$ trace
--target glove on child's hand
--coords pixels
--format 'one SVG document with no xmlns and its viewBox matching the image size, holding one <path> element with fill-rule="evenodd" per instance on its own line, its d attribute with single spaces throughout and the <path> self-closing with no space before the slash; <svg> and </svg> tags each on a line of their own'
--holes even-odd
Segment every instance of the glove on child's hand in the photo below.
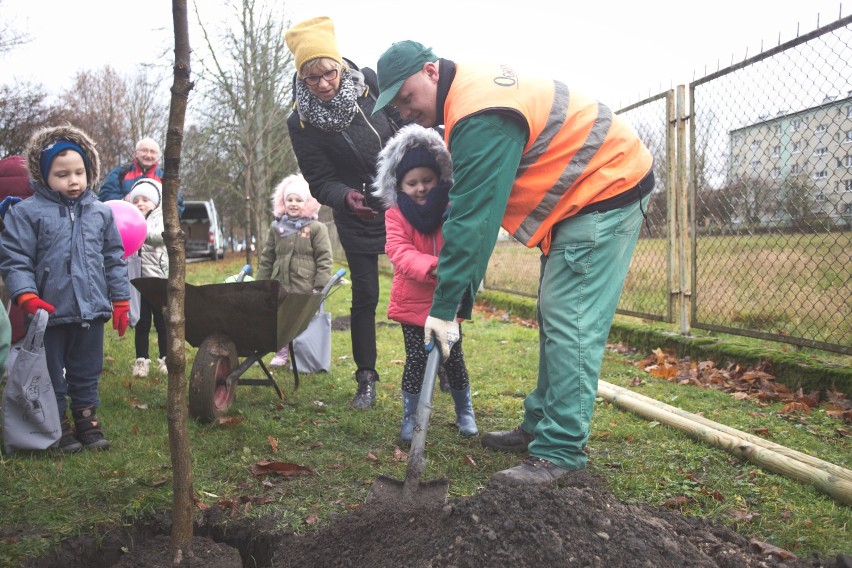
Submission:
<svg viewBox="0 0 852 568">
<path fill-rule="evenodd" d="M 356 190 L 350 190 L 346 196 L 346 203 L 350 210 L 357 216 L 363 220 L 369 220 L 377 216 L 378 212 L 369 207 L 365 203 L 365 196 Z"/>
<path fill-rule="evenodd" d="M 55 307 L 39 298 L 36 294 L 26 293 L 19 296 L 16 300 L 20 308 L 28 314 L 35 315 L 38 309 L 45 309 L 49 314 L 55 312 Z"/>
<path fill-rule="evenodd" d="M 124 335 L 129 324 L 129 312 L 130 308 L 129 304 L 129 300 L 113 301 L 113 327 L 118 333 L 120 337 Z"/>
</svg>

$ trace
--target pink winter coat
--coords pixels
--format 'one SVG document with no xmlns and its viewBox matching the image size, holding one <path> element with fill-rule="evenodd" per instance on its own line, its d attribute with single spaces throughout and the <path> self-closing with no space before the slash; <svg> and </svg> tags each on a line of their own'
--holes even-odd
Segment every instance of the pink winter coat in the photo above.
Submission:
<svg viewBox="0 0 852 568">
<path fill-rule="evenodd" d="M 386 239 L 385 251 L 394 268 L 388 311 L 388 317 L 393 320 L 405 324 L 420 326 L 424 325 L 433 301 L 433 294 L 437 282 L 436 278 L 429 275 L 437 266 L 439 253 L 444 241 L 440 228 L 428 236 L 418 231 L 403 215 L 398 206 L 394 206 L 385 213 Z"/>
</svg>

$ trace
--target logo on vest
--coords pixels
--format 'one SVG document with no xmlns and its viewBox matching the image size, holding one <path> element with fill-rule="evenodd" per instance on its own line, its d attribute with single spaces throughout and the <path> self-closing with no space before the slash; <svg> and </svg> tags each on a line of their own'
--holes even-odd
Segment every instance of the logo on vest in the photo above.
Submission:
<svg viewBox="0 0 852 568">
<path fill-rule="evenodd" d="M 511 87 L 517 85 L 517 76 L 514 70 L 508 64 L 499 64 L 502 72 L 501 75 L 496 76 L 493 80 L 496 85 L 503 87 Z"/>
</svg>

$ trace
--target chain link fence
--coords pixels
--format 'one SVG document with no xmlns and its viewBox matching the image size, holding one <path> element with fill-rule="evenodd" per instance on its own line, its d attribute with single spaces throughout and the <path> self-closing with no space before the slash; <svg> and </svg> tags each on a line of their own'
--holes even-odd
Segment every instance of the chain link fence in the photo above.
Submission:
<svg viewBox="0 0 852 568">
<path fill-rule="evenodd" d="M 693 327 L 739 334 L 852 354 L 852 264 L 850 260 L 852 223 L 852 17 L 847 17 L 690 84 L 691 182 L 695 297 L 691 315 Z"/>
<path fill-rule="evenodd" d="M 684 335 L 693 327 L 772 340 L 852 355 L 852 168 L 852 17 L 847 17 L 691 83 L 687 94 L 682 86 L 617 111 L 637 132 L 655 156 L 656 186 L 619 305 L 619 313 L 679 324 Z M 507 237 L 496 243 L 483 287 L 536 297 L 539 255 Z"/>
</svg>

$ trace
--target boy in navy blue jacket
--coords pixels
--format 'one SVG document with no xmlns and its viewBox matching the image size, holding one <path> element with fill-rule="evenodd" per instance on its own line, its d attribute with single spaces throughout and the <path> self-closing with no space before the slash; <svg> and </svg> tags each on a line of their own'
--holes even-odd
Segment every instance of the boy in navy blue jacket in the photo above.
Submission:
<svg viewBox="0 0 852 568">
<path fill-rule="evenodd" d="M 112 316 L 113 326 L 121 337 L 127 328 L 130 292 L 122 242 L 110 208 L 98 200 L 94 192 L 99 174 L 99 157 L 92 140 L 82 131 L 69 125 L 42 129 L 31 137 L 27 151 L 27 165 L 35 194 L 9 209 L 5 217 L 5 230 L 0 238 L 0 270 L 10 296 L 26 313 L 35 314 L 38 309 L 45 309 L 50 315 L 44 341 L 47 363 L 62 423 L 62 437 L 57 448 L 66 454 L 83 448 L 105 450 L 110 447 L 95 411 L 99 405 L 98 385 L 103 366 L 104 323 Z M 69 397 L 76 435 L 65 413 L 68 405 Z"/>
</svg>

